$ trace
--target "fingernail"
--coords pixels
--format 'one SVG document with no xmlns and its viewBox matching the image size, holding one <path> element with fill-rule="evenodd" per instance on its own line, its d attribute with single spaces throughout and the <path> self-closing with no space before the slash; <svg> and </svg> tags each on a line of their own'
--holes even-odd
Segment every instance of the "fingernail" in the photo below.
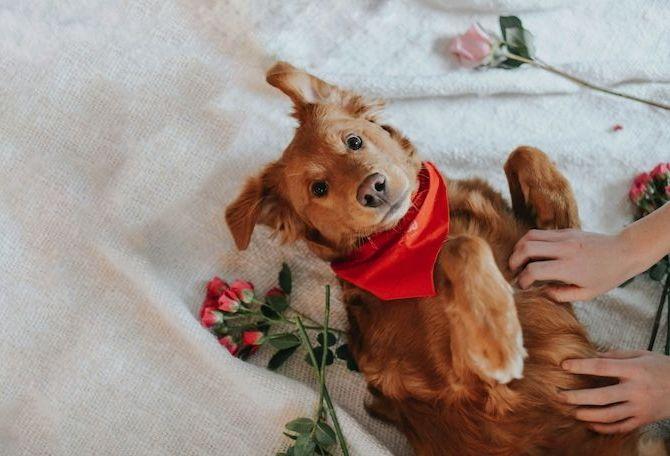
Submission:
<svg viewBox="0 0 670 456">
<path fill-rule="evenodd" d="M 570 363 L 567 361 L 565 361 L 561 363 L 561 368 L 565 370 L 569 370 L 570 368 Z"/>
</svg>

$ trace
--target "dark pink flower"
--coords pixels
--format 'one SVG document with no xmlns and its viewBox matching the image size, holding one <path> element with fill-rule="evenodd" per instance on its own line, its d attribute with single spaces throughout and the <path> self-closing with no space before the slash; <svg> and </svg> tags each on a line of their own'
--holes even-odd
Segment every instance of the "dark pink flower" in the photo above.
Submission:
<svg viewBox="0 0 670 456">
<path fill-rule="evenodd" d="M 229 351 L 231 355 L 235 356 L 238 352 L 239 346 L 235 341 L 230 335 L 228 335 L 223 337 L 219 338 L 219 343 L 223 346 Z"/>
<path fill-rule="evenodd" d="M 615 132 L 619 131 L 623 129 L 623 126 L 619 124 L 614 124 L 611 129 Z"/>
<path fill-rule="evenodd" d="M 240 303 L 238 299 L 236 294 L 231 290 L 227 290 L 219 297 L 218 302 L 218 309 L 230 313 L 236 313 L 240 307 Z"/>
<path fill-rule="evenodd" d="M 206 327 L 210 328 L 223 322 L 223 313 L 213 308 L 204 308 L 201 318 L 202 325 Z"/>
<path fill-rule="evenodd" d="M 237 279 L 230 285 L 230 289 L 235 293 L 238 299 L 245 303 L 249 303 L 253 301 L 254 295 L 254 289 L 253 285 L 249 282 Z"/>
<path fill-rule="evenodd" d="M 242 335 L 242 341 L 244 345 L 257 346 L 261 344 L 261 340 L 264 336 L 263 332 L 259 331 L 245 331 Z"/>
<path fill-rule="evenodd" d="M 450 43 L 448 50 L 461 64 L 467 67 L 474 67 L 489 63 L 492 57 L 493 43 L 492 37 L 478 25 L 474 23 L 464 34 L 456 36 Z"/>
<path fill-rule="evenodd" d="M 659 163 L 650 173 L 651 178 L 658 180 L 663 180 L 670 177 L 670 163 Z"/>
<path fill-rule="evenodd" d="M 667 185 L 664 190 L 665 190 L 665 194 L 666 198 L 670 199 L 670 185 Z"/>
<path fill-rule="evenodd" d="M 272 288 L 266 292 L 266 296 L 286 296 L 286 294 L 281 288 L 277 287 L 274 287 Z"/>
<path fill-rule="evenodd" d="M 213 299 L 217 299 L 230 287 L 227 283 L 218 277 L 215 277 L 207 283 L 207 298 Z"/>
</svg>

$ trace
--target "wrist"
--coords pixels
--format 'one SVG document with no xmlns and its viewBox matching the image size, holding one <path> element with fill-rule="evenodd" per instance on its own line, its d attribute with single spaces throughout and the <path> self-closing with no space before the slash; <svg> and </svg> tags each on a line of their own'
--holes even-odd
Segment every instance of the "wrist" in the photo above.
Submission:
<svg viewBox="0 0 670 456">
<path fill-rule="evenodd" d="M 629 225 L 616 235 L 617 252 L 620 256 L 623 270 L 621 274 L 625 275 L 624 281 L 641 273 L 653 264 L 649 258 L 650 246 L 648 246 L 648 240 L 641 237 L 637 231 L 635 225 Z"/>
</svg>

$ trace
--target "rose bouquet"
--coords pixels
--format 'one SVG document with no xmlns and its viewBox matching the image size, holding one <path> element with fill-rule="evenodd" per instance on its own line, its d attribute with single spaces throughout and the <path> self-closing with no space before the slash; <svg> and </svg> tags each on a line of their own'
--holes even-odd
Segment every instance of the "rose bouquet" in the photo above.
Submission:
<svg viewBox="0 0 670 456">
<path fill-rule="evenodd" d="M 670 163 L 660 163 L 649 173 L 642 173 L 636 176 L 629 191 L 629 198 L 636 207 L 636 219 L 646 216 L 670 201 Z M 655 318 L 648 350 L 653 350 L 665 302 L 670 299 L 670 256 L 667 255 L 647 271 L 648 276 L 653 280 L 660 282 L 666 278 Z M 666 339 L 665 354 L 670 355 L 670 319 L 668 325 L 668 334 Z"/>
<path fill-rule="evenodd" d="M 464 33 L 455 37 L 450 43 L 448 50 L 461 65 L 471 68 L 493 68 L 514 69 L 527 64 L 558 75 L 587 88 L 668 110 L 670 110 L 670 105 L 652 100 L 645 99 L 604 87 L 592 83 L 546 63 L 536 57 L 532 34 L 524 28 L 521 20 L 515 16 L 500 16 L 499 21 L 501 35 L 486 30 L 478 24 L 474 24 Z"/>
<path fill-rule="evenodd" d="M 330 448 L 337 442 L 343 455 L 348 456 L 348 449 L 326 383 L 326 367 L 337 359 L 345 362 L 350 370 L 357 370 L 357 366 L 350 355 L 347 344 L 341 342 L 343 331 L 329 326 L 330 288 L 326 285 L 324 323 L 319 323 L 304 315 L 291 306 L 292 276 L 288 266 L 284 263 L 278 277 L 279 286 L 268 290 L 262 299 L 257 296 L 253 284 L 243 280 L 236 280 L 229 284 L 216 276 L 207 283 L 205 298 L 200 311 L 201 324 L 218 338 L 220 344 L 234 356 L 246 359 L 264 346 L 277 349 L 267 364 L 269 369 L 276 370 L 283 364 L 300 348 L 305 351 L 305 361 L 312 366 L 319 385 L 319 398 L 312 417 L 301 417 L 288 422 L 284 434 L 293 441 L 286 452 L 277 454 L 286 456 L 331 455 Z M 332 424 L 328 424 L 328 416 Z"/>
</svg>

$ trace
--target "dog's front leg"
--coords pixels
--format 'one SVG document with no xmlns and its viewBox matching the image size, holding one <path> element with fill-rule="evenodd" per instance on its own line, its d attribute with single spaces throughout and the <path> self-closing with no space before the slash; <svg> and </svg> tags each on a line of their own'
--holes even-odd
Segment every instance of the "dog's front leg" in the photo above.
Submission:
<svg viewBox="0 0 670 456">
<path fill-rule="evenodd" d="M 518 318 L 512 289 L 496 265 L 490 246 L 480 237 L 463 235 L 449 240 L 442 249 L 439 259 L 439 267 L 446 276 L 447 282 L 443 292 L 448 302 L 447 309 L 451 331 L 451 344 L 454 372 L 462 379 L 474 374 L 487 383 L 507 383 L 514 379 L 521 378 L 526 351 L 523 346 L 522 330 Z"/>
</svg>

